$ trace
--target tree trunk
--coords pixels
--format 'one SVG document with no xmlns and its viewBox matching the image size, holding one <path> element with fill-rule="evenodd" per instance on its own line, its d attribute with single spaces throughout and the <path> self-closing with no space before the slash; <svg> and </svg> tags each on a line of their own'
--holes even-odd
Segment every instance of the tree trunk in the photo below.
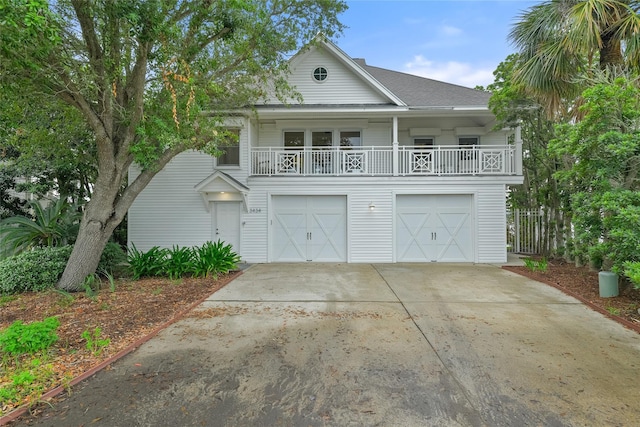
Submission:
<svg viewBox="0 0 640 427">
<path fill-rule="evenodd" d="M 615 37 L 615 35 L 610 33 L 602 34 L 602 46 L 600 50 L 600 68 L 603 70 L 610 66 L 622 66 L 624 63 L 624 59 L 622 55 L 621 44 L 620 40 Z"/>
<path fill-rule="evenodd" d="M 86 277 L 94 273 L 98 266 L 103 251 L 113 231 L 112 226 L 106 229 L 102 227 L 99 221 L 85 217 L 82 222 L 76 242 L 63 274 L 57 285 L 58 288 L 67 291 L 77 291 L 82 289 L 82 285 Z"/>
<path fill-rule="evenodd" d="M 115 205 L 118 194 L 111 189 L 105 190 L 97 184 L 96 188 L 89 203 L 88 203 L 81 222 L 78 235 L 72 252 L 62 276 L 58 282 L 57 288 L 67 291 L 77 291 L 82 289 L 82 285 L 86 277 L 94 273 L 98 266 L 103 251 L 114 230 L 124 217 L 115 215 Z"/>
</svg>

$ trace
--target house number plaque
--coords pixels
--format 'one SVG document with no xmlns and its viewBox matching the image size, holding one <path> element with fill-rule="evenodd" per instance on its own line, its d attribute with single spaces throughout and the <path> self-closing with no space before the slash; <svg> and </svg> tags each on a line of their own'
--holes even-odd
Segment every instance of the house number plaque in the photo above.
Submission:
<svg viewBox="0 0 640 427">
<path fill-rule="evenodd" d="M 261 213 L 261 208 L 250 208 L 249 211 L 249 213 Z"/>
</svg>

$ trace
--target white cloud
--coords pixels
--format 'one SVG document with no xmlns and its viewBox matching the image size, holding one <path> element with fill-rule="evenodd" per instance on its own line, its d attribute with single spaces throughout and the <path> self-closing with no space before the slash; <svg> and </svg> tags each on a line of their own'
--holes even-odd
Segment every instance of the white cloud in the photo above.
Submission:
<svg viewBox="0 0 640 427">
<path fill-rule="evenodd" d="M 421 55 L 415 55 L 413 60 L 405 64 L 404 72 L 420 76 L 473 88 L 477 85 L 486 86 L 494 81 L 493 71 L 495 67 L 491 68 L 481 67 L 468 63 L 464 63 L 455 61 L 441 62 L 430 61 Z"/>
<path fill-rule="evenodd" d="M 443 35 L 449 37 L 458 36 L 462 34 L 463 34 L 463 30 L 459 28 L 448 25 L 443 25 L 439 28 L 439 32 Z"/>
</svg>

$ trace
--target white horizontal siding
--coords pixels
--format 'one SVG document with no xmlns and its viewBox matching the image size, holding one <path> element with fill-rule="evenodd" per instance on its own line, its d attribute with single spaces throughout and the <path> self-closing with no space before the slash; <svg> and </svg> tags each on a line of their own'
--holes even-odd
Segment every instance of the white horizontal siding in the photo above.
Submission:
<svg viewBox="0 0 640 427">
<path fill-rule="evenodd" d="M 288 80 L 295 89 L 303 95 L 303 104 L 378 104 L 389 103 L 388 99 L 377 92 L 359 76 L 328 52 L 318 47 L 305 53 L 295 64 L 291 71 L 292 73 Z M 322 83 L 316 82 L 312 77 L 313 70 L 320 66 L 325 67 L 328 71 L 328 78 Z M 273 98 L 267 102 L 274 104 L 281 103 L 277 99 Z"/>
<path fill-rule="evenodd" d="M 376 179 L 369 177 L 353 177 L 347 181 L 337 179 L 309 178 L 278 179 L 277 178 L 249 178 L 247 184 L 250 188 L 247 207 L 241 214 L 241 258 L 249 263 L 268 262 L 269 256 L 271 218 L 269 198 L 273 195 L 347 195 L 347 245 L 349 262 L 394 262 L 394 232 L 395 198 L 397 194 L 473 194 L 475 262 L 497 263 L 506 261 L 505 186 L 489 179 L 470 178 L 466 180 L 450 179 L 389 177 Z M 212 238 L 211 213 L 207 211 L 201 196 L 194 190 L 194 186 L 213 172 L 213 163 L 211 157 L 195 152 L 188 152 L 180 155 L 158 174 L 136 200 L 129 213 L 129 241 L 144 251 L 155 245 L 169 247 L 173 245 L 188 246 L 198 245 Z M 372 202 L 376 206 L 372 212 L 368 207 Z"/>
<path fill-rule="evenodd" d="M 393 261 L 393 201 L 391 189 L 382 190 L 372 187 L 360 189 L 352 193 L 349 200 L 348 247 L 350 253 L 349 262 L 359 263 L 364 262 L 372 262 L 387 263 Z M 369 207 L 370 203 L 376 206 L 372 211 Z"/>
<path fill-rule="evenodd" d="M 503 184 L 502 185 L 487 186 L 478 191 L 476 200 L 477 224 L 476 228 L 477 242 L 477 261 L 480 263 L 499 263 L 506 262 L 506 190 Z"/>
<path fill-rule="evenodd" d="M 251 191 L 248 198 L 248 209 L 243 215 L 241 223 L 241 236 L 242 258 L 244 262 L 253 263 L 266 262 L 267 258 L 268 239 L 266 234 L 268 227 L 267 191 Z"/>
<path fill-rule="evenodd" d="M 206 209 L 201 195 L 194 190 L 194 186 L 213 172 L 213 157 L 199 152 L 187 151 L 176 156 L 163 170 L 158 173 L 136 199 L 129 210 L 128 219 L 128 237 L 129 245 L 134 244 L 140 250 L 147 250 L 153 246 L 170 247 L 174 245 L 185 246 L 199 245 L 212 238 L 211 227 L 211 214 Z M 137 174 L 134 168 L 130 174 L 132 180 Z"/>
</svg>

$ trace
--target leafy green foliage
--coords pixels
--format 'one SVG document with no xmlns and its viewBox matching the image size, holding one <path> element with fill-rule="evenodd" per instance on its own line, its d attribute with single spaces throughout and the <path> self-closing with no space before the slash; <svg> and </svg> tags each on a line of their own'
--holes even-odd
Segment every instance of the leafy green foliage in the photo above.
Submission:
<svg viewBox="0 0 640 427">
<path fill-rule="evenodd" d="M 539 260 L 535 260 L 531 258 L 524 258 L 523 261 L 525 265 L 526 268 L 533 272 L 546 272 L 548 268 L 548 261 L 544 258 L 543 258 Z"/>
<path fill-rule="evenodd" d="M 93 192 L 82 219 L 83 223 L 100 223 L 101 228 L 81 227 L 78 246 L 84 248 L 82 254 L 74 252 L 68 268 L 57 285 L 64 289 L 76 289 L 82 279 L 96 270 L 101 244 L 123 220 L 133 201 L 151 180 L 174 156 L 189 148 L 217 154 L 223 141 L 222 116 L 229 111 L 255 104 L 273 93 L 284 102 L 299 98 L 299 94 L 287 82 L 288 61 L 293 53 L 312 41 L 320 32 L 330 38 L 344 29 L 337 16 L 348 8 L 343 0 L 310 0 L 175 1 L 96 1 L 84 2 L 32 0 L 3 0 L 0 4 L 2 20 L 0 35 L 0 61 L 3 69 L 1 90 L 37 94 L 47 101 L 42 103 L 47 113 L 57 110 L 50 98 L 55 98 L 74 108 L 91 134 L 91 148 L 84 146 L 82 137 L 73 138 L 77 150 L 66 150 L 73 158 L 71 170 L 86 162 L 96 173 L 83 173 L 93 182 L 79 184 Z M 34 152 L 50 153 L 50 140 L 35 137 Z M 128 167 L 135 162 L 141 167 L 141 173 L 130 183 L 127 179 Z M 44 120 L 28 127 L 45 131 L 48 122 Z M 86 256 L 88 248 L 95 248 L 94 256 Z"/>
<path fill-rule="evenodd" d="M 193 249 L 189 247 L 179 247 L 174 245 L 172 249 L 167 252 L 167 258 L 165 259 L 165 263 L 163 267 L 163 274 L 172 279 L 176 279 L 184 276 L 192 271 L 195 254 Z"/>
<path fill-rule="evenodd" d="M 629 279 L 633 285 L 636 289 L 640 289 L 640 262 L 625 262 L 624 265 L 624 273 Z"/>
<path fill-rule="evenodd" d="M 112 242 L 108 242 L 106 245 L 101 257 L 97 270 L 99 274 L 108 277 L 115 274 L 117 276 L 121 274 L 126 270 L 127 264 L 127 254 L 123 248 L 118 243 Z"/>
<path fill-rule="evenodd" d="M 545 111 L 528 92 L 525 86 L 514 78 L 520 55 L 510 55 L 505 61 L 501 62 L 494 72 L 495 80 L 488 88 L 492 93 L 488 106 L 497 117 L 496 129 L 513 128 L 520 127 L 522 140 L 524 185 L 509 186 L 508 201 L 510 209 L 527 209 L 542 210 L 543 228 L 546 232 L 536 236 L 543 255 L 547 256 L 561 249 L 568 231 L 564 226 L 570 215 L 568 194 L 554 174 L 565 167 L 560 156 L 548 152 L 548 142 L 555 137 L 554 121 L 549 119 Z"/>
<path fill-rule="evenodd" d="M 94 356 L 99 356 L 102 352 L 104 348 L 110 344 L 110 339 L 106 338 L 106 339 L 101 338 L 102 333 L 101 328 L 97 327 L 92 331 L 86 330 L 80 335 L 86 342 L 86 348 L 91 351 Z"/>
<path fill-rule="evenodd" d="M 5 154 L 0 162 L 0 220 L 8 217 L 27 214 L 25 207 L 26 201 L 15 196 L 15 192 L 17 181 L 19 176 L 11 166 L 7 162 Z"/>
<path fill-rule="evenodd" d="M 200 247 L 191 248 L 174 246 L 171 250 L 156 246 L 145 252 L 140 251 L 133 245 L 129 251 L 129 264 L 135 279 L 143 277 L 166 276 L 172 279 L 177 279 L 187 275 L 192 275 L 196 277 L 206 277 L 210 275 L 224 274 L 236 268 L 241 258 L 232 250 L 232 246 L 219 240 L 215 243 L 207 242 Z"/>
<path fill-rule="evenodd" d="M 164 272 L 164 268 L 168 254 L 168 249 L 156 246 L 152 247 L 149 251 L 145 252 L 139 251 L 133 244 L 128 253 L 128 262 L 134 278 L 136 280 L 142 277 L 153 277 L 162 275 Z"/>
<path fill-rule="evenodd" d="M 194 277 L 207 277 L 211 275 L 224 274 L 236 268 L 240 258 L 232 249 L 231 245 L 226 244 L 219 239 L 216 243 L 207 242 L 202 246 L 196 249 L 196 258 L 194 262 L 193 273 Z"/>
<path fill-rule="evenodd" d="M 55 317 L 50 317 L 41 322 L 33 322 L 29 324 L 25 324 L 21 321 L 17 320 L 6 329 L 0 333 L 0 348 L 2 352 L 15 356 L 26 354 L 31 354 L 48 349 L 52 345 L 58 340 L 57 329 L 60 325 L 59 320 Z"/>
<path fill-rule="evenodd" d="M 12 252 L 12 254 L 17 254 L 27 249 L 44 246 L 50 247 L 57 246 L 63 246 L 74 242 L 77 235 L 80 215 L 78 210 L 63 199 L 59 199 L 45 207 L 37 201 L 32 201 L 28 204 L 35 214 L 33 219 L 23 216 L 10 217 L 0 221 L 0 239 L 4 247 Z"/>
<path fill-rule="evenodd" d="M 60 247 L 45 247 L 32 249 L 11 257 L 6 258 L 0 261 L 0 293 L 10 294 L 23 292 L 42 291 L 54 287 L 63 272 L 72 250 L 72 246 L 68 245 Z M 107 269 L 122 268 L 118 260 L 123 259 L 125 255 L 118 245 L 114 244 L 111 249 L 106 251 L 101 259 L 100 264 L 105 266 L 104 274 L 109 278 Z"/>
<path fill-rule="evenodd" d="M 549 150 L 553 153 L 567 158 L 570 166 L 556 175 L 567 187 L 570 194 L 575 232 L 575 256 L 581 258 L 602 259 L 602 268 L 621 273 L 625 262 L 640 260 L 640 186 L 639 182 L 640 164 L 640 88 L 635 81 L 617 77 L 613 82 L 597 84 L 584 91 L 583 120 L 575 124 L 566 124 L 557 128 L 557 138 L 551 142 Z"/>
<path fill-rule="evenodd" d="M 40 291 L 54 287 L 57 281 L 63 272 L 72 249 L 71 245 L 57 248 L 39 248 L 24 252 L 18 255 L 0 261 L 0 292 L 9 294 L 23 292 Z"/>
<path fill-rule="evenodd" d="M 49 363 L 44 363 L 38 358 L 27 359 L 25 360 L 21 359 L 16 361 L 16 366 L 13 374 L 9 378 L 10 382 L 5 383 L 4 387 L 0 387 L 0 401 L 8 404 L 13 405 L 28 401 L 36 403 L 44 391 L 44 385 L 51 381 L 54 376 L 54 372 L 53 365 Z M 3 410 L 0 406 L 0 415 L 3 415 Z"/>
<path fill-rule="evenodd" d="M 513 28 L 510 37 L 522 56 L 515 75 L 518 80 L 527 86 L 528 92 L 533 93 L 548 109 L 551 113 L 561 111 L 564 104 L 569 100 L 577 99 L 584 87 L 584 78 L 598 67 L 602 69 L 623 68 L 638 72 L 640 49 L 638 41 L 638 31 L 640 20 L 637 9 L 640 4 L 637 0 L 626 1 L 608 0 L 571 1 L 547 0 L 533 6 L 519 17 L 519 21 Z"/>
</svg>

